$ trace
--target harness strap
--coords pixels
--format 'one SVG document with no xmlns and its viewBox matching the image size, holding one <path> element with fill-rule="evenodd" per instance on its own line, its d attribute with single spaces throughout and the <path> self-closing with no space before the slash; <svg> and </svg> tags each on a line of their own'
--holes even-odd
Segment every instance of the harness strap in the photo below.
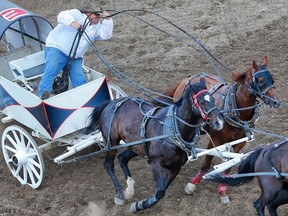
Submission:
<svg viewBox="0 0 288 216">
<path fill-rule="evenodd" d="M 146 133 L 145 131 L 146 125 L 148 121 L 154 114 L 159 107 L 154 107 L 151 109 L 146 113 L 145 114 L 142 120 L 141 126 L 140 135 L 142 138 L 142 143 L 144 144 L 145 158 L 149 160 L 149 151 L 148 144 L 145 139 L 145 135 Z"/>
<path fill-rule="evenodd" d="M 200 125 L 196 127 L 194 125 L 195 130 L 195 134 L 193 137 L 191 142 L 186 141 L 182 138 L 179 126 L 177 122 L 178 118 L 177 117 L 177 112 L 176 107 L 172 105 L 172 106 L 169 107 L 168 111 L 163 123 L 164 124 L 163 129 L 163 134 L 172 134 L 166 138 L 167 141 L 174 144 L 180 148 L 187 153 L 188 156 L 192 155 L 193 158 L 196 158 L 196 152 L 195 148 L 198 143 L 200 139 Z"/>
<path fill-rule="evenodd" d="M 247 137 L 251 137 L 252 130 L 259 119 L 259 107 L 257 106 L 254 107 L 254 111 L 253 115 L 251 119 L 247 121 L 243 121 L 236 103 L 236 97 L 237 85 L 235 82 L 229 89 L 228 87 L 227 93 L 223 101 L 222 108 L 220 109 L 227 111 L 227 113 L 224 117 L 226 122 L 232 126 L 238 128 L 244 129 L 245 132 Z"/>
<path fill-rule="evenodd" d="M 124 98 L 118 102 L 117 103 L 115 106 L 115 107 L 111 116 L 108 133 L 110 135 L 107 138 L 107 142 L 104 149 L 108 151 L 110 150 L 111 146 L 110 138 L 111 130 L 115 114 L 119 107 L 125 102 L 130 99 L 132 98 L 130 97 L 126 97 Z"/>
</svg>

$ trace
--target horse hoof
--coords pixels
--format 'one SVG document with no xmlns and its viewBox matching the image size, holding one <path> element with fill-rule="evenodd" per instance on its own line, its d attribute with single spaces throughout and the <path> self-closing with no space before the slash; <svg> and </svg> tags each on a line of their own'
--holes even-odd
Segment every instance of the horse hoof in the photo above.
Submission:
<svg viewBox="0 0 288 216">
<path fill-rule="evenodd" d="M 135 202 L 131 204 L 129 212 L 130 211 L 132 213 L 136 213 L 137 211 L 136 206 L 136 202 Z"/>
<path fill-rule="evenodd" d="M 126 200 L 129 200 L 133 198 L 134 194 L 134 190 L 128 190 L 126 189 L 124 193 L 124 196 Z"/>
<path fill-rule="evenodd" d="M 134 187 L 135 181 L 131 178 L 133 177 L 128 177 L 126 183 L 127 181 L 127 186 L 128 186 L 125 191 L 124 194 L 125 199 L 128 200 L 132 199 L 134 195 L 135 191 L 134 192 Z"/>
<path fill-rule="evenodd" d="M 117 197 L 114 198 L 114 203 L 117 205 L 124 205 L 124 200 Z"/>
<path fill-rule="evenodd" d="M 196 187 L 196 185 L 192 183 L 188 183 L 185 187 L 184 190 L 186 194 L 190 195 L 195 191 Z"/>
<path fill-rule="evenodd" d="M 221 204 L 227 204 L 231 201 L 230 200 L 228 196 L 222 196 L 224 197 L 220 197 L 220 200 Z"/>
</svg>

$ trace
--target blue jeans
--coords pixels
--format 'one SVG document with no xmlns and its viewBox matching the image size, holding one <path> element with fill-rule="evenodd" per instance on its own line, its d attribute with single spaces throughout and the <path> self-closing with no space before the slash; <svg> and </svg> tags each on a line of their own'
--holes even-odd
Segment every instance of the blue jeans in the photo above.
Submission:
<svg viewBox="0 0 288 216">
<path fill-rule="evenodd" d="M 43 75 L 41 79 L 38 87 L 38 91 L 37 95 L 40 97 L 45 90 L 48 90 L 51 94 L 54 79 L 65 66 L 67 62 L 68 58 L 66 55 L 59 50 L 55 48 L 51 47 L 45 47 L 44 52 L 46 64 L 45 62 L 45 69 Z M 78 59 L 74 59 L 71 64 L 69 74 L 71 82 L 73 87 L 76 87 L 82 85 L 86 83 L 86 78 L 83 72 L 82 67 L 83 58 L 78 58 Z"/>
</svg>

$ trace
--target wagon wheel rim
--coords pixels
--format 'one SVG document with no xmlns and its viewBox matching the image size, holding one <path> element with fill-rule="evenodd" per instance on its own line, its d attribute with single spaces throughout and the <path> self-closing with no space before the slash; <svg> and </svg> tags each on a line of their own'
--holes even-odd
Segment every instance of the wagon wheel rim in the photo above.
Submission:
<svg viewBox="0 0 288 216">
<path fill-rule="evenodd" d="M 4 158 L 9 169 L 13 176 L 17 178 L 19 182 L 23 185 L 29 185 L 34 189 L 38 188 L 41 184 L 43 179 L 44 173 L 44 163 L 43 158 L 39 149 L 35 141 L 28 132 L 19 126 L 15 125 L 11 125 L 5 129 L 2 135 L 2 150 Z"/>
<path fill-rule="evenodd" d="M 127 94 L 118 86 L 114 84 L 110 83 L 108 85 L 110 92 L 111 96 L 112 94 L 112 99 L 116 99 L 118 98 L 127 96 Z"/>
</svg>

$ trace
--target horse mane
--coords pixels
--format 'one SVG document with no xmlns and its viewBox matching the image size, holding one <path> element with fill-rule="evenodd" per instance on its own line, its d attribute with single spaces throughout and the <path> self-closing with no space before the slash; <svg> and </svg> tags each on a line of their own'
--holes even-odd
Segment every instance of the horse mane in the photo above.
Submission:
<svg viewBox="0 0 288 216">
<path fill-rule="evenodd" d="M 168 96 L 172 98 L 173 98 L 175 92 L 178 87 L 181 83 L 183 81 L 179 81 L 179 82 L 170 88 L 166 91 L 165 91 L 164 95 Z"/>
<path fill-rule="evenodd" d="M 193 92 L 196 93 L 204 89 L 207 89 L 205 83 L 204 79 L 200 79 L 202 80 L 198 83 L 196 83 L 192 85 L 189 83 L 187 90 L 185 92 L 184 96 L 182 96 L 179 100 L 174 103 L 177 106 L 181 106 L 182 102 L 185 100 L 189 100 L 191 96 L 191 95 Z"/>
<path fill-rule="evenodd" d="M 233 72 L 231 73 L 231 77 L 232 81 L 237 82 L 241 82 L 239 83 L 244 84 L 245 80 L 245 77 L 248 72 L 253 68 L 249 67 L 248 69 L 242 72 Z"/>
</svg>

